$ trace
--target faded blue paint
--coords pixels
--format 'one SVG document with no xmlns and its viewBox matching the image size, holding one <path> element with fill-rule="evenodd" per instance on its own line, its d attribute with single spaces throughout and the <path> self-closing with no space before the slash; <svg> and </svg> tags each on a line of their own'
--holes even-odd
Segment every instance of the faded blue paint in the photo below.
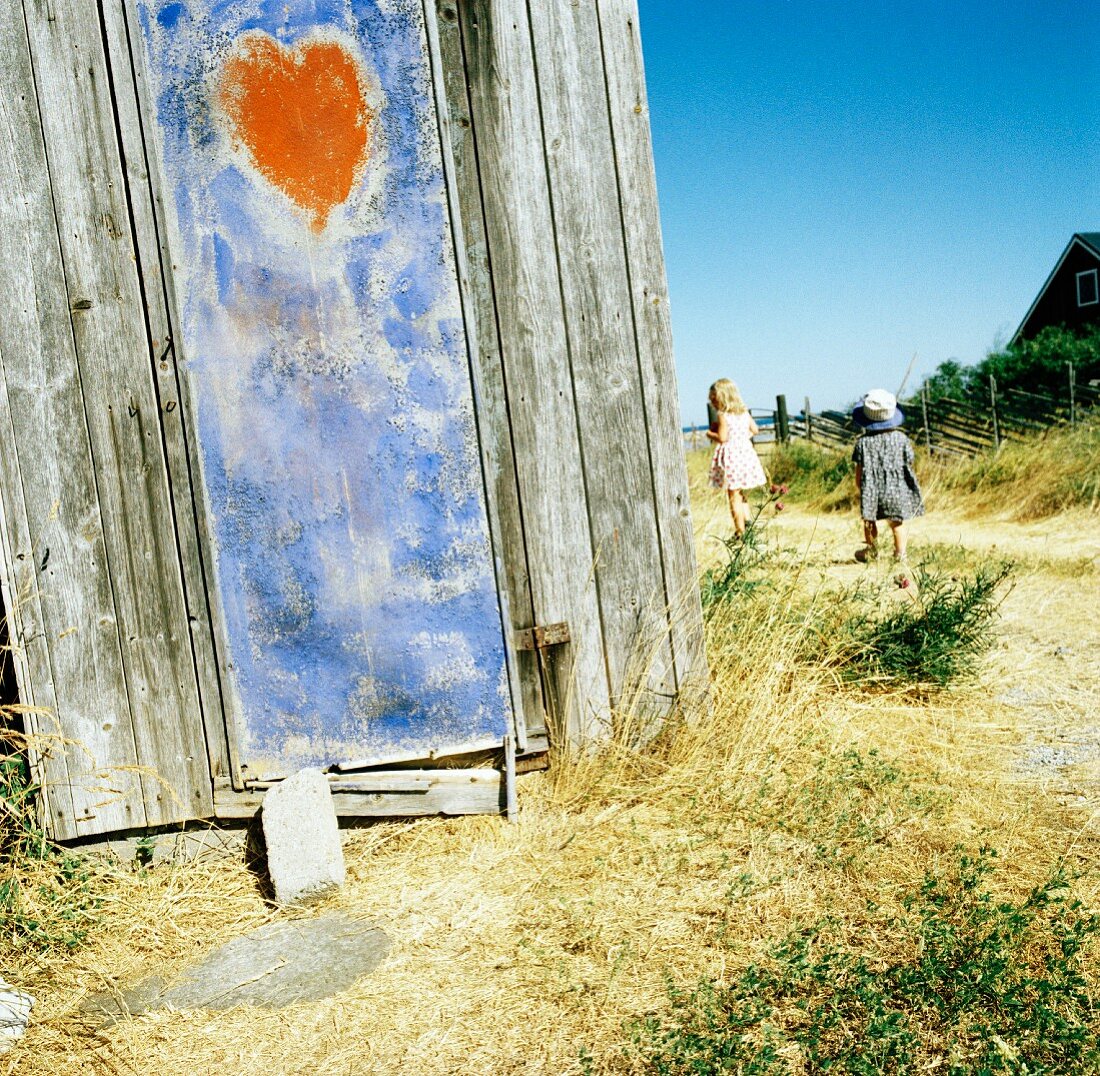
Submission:
<svg viewBox="0 0 1100 1076">
<path fill-rule="evenodd" d="M 181 18 L 185 15 L 186 11 L 185 5 L 181 3 L 169 3 L 164 5 L 159 11 L 157 17 L 159 25 L 167 30 L 175 30 Z"/>
<path fill-rule="evenodd" d="M 224 305 L 232 301 L 235 259 L 232 248 L 216 231 L 213 236 L 215 272 L 218 283 L 218 300 Z"/>
<path fill-rule="evenodd" d="M 186 357 L 194 391 L 206 493 L 217 542 L 216 576 L 226 623 L 233 682 L 243 710 L 242 755 L 252 768 L 280 770 L 395 750 L 426 748 L 505 733 L 509 715 L 501 625 L 493 579 L 462 324 L 450 242 L 419 0 L 193 0 L 144 4 L 139 11 L 158 105 L 160 154 L 176 214 L 173 239 Z M 288 198 L 259 175 L 230 139 L 214 93 L 220 67 L 241 32 L 260 28 L 288 47 L 322 28 L 349 44 L 373 79 L 373 154 L 351 195 L 318 236 Z"/>
</svg>

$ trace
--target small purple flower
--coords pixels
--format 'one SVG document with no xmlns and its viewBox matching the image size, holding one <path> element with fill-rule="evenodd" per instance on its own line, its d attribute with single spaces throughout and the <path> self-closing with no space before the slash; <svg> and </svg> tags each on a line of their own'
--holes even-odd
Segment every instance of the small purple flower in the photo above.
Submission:
<svg viewBox="0 0 1100 1076">
<path fill-rule="evenodd" d="M 785 484 L 779 486 L 778 492 L 783 495 L 786 495 L 789 491 L 789 487 Z"/>
<path fill-rule="evenodd" d="M 775 504 L 775 511 L 780 512 L 785 509 L 784 503 L 778 500 Z"/>
<path fill-rule="evenodd" d="M 770 485 L 769 490 L 770 494 L 775 495 L 780 492 L 780 487 L 774 483 Z"/>
<path fill-rule="evenodd" d="M 910 585 L 910 580 L 906 577 L 902 576 L 897 581 L 897 585 L 902 589 L 907 589 Z"/>
</svg>

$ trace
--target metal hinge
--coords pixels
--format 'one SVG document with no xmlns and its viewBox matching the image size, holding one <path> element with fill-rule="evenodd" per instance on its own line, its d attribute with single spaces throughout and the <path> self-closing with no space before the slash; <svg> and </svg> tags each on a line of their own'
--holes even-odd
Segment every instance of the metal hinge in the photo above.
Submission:
<svg viewBox="0 0 1100 1076">
<path fill-rule="evenodd" d="M 517 650 L 526 651 L 535 651 L 570 642 L 571 636 L 568 622 L 560 622 L 543 626 L 537 626 L 517 631 L 515 635 L 515 646 Z"/>
</svg>

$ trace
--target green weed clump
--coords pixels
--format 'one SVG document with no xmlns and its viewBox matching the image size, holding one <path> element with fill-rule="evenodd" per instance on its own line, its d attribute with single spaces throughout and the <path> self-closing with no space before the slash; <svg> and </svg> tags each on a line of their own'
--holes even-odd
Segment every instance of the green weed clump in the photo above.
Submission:
<svg viewBox="0 0 1100 1076">
<path fill-rule="evenodd" d="M 725 557 L 725 562 L 706 570 L 702 575 L 700 583 L 700 594 L 705 617 L 710 618 L 725 604 L 735 599 L 749 595 L 763 587 L 772 586 L 772 580 L 765 570 L 775 560 L 775 552 L 767 547 L 758 528 L 750 527 L 744 539 L 730 538 L 719 538 Z"/>
<path fill-rule="evenodd" d="M 1060 869 L 1019 901 L 999 900 L 989 888 L 995 854 L 984 848 L 977 856 L 961 855 L 956 872 L 945 878 L 929 872 L 894 912 L 872 906 L 857 936 L 846 936 L 843 923 L 826 920 L 792 933 L 772 949 L 768 957 L 745 968 L 727 984 L 705 979 L 688 991 L 669 984 L 670 1013 L 641 1021 L 633 1026 L 633 1046 L 646 1070 L 666 1076 L 816 1072 L 879 1074 L 937 1070 L 956 1076 L 971 1073 L 1085 1074 L 1100 1067 L 1100 998 L 1085 974 L 1100 934 L 1100 919 L 1069 894 L 1069 880 Z"/>
<path fill-rule="evenodd" d="M 783 499 L 789 492 L 786 486 L 773 483 L 761 496 L 756 497 L 744 536 L 740 537 L 716 538 L 723 547 L 725 562 L 706 570 L 700 580 L 701 599 L 705 617 L 709 618 L 731 600 L 748 596 L 763 587 L 772 586 L 775 582 L 772 571 L 778 558 L 778 548 L 767 543 L 768 511 L 781 512 L 784 507 Z"/>
<path fill-rule="evenodd" d="M 849 748 L 838 757 L 824 756 L 818 760 L 808 778 L 789 779 L 786 788 L 773 790 L 765 808 L 756 812 L 756 819 L 771 829 L 793 836 L 810 852 L 816 865 L 847 870 L 861 870 L 897 834 L 903 832 L 907 819 L 938 816 L 943 806 L 941 796 L 915 783 L 911 777 L 873 749 L 863 752 Z"/>
<path fill-rule="evenodd" d="M 969 561 L 936 551 L 913 570 L 884 583 L 830 591 L 800 600 L 791 591 L 790 566 L 779 547 L 770 547 L 750 530 L 745 541 L 723 539 L 726 561 L 707 570 L 700 581 L 704 617 L 711 626 L 725 625 L 739 602 L 744 616 L 760 616 L 759 601 L 774 602 L 775 608 L 768 620 L 770 630 L 789 631 L 799 639 L 798 656 L 801 661 L 831 667 L 847 682 L 943 687 L 977 672 L 979 660 L 993 643 L 1000 605 L 1008 593 L 1015 563 L 1004 560 L 967 569 Z M 898 600 L 884 602 L 884 588 L 897 592 Z"/>
<path fill-rule="evenodd" d="M 76 948 L 85 940 L 98 904 L 92 890 L 90 873 L 82 860 L 49 841 L 38 827 L 35 816 L 35 802 L 39 788 L 31 781 L 26 759 L 20 751 L 0 758 L 0 808 L 3 820 L 0 837 L 0 935 L 13 950 L 28 949 L 39 951 Z"/>
<path fill-rule="evenodd" d="M 877 609 L 860 612 L 850 617 L 844 627 L 853 644 L 843 671 L 848 678 L 935 685 L 941 687 L 976 670 L 978 660 L 992 645 L 996 618 L 1013 572 L 1013 563 L 1005 561 L 978 568 L 973 574 L 948 574 L 927 564 L 918 566 L 912 574 L 899 576 L 896 582 L 910 599 L 884 613 Z"/>
</svg>

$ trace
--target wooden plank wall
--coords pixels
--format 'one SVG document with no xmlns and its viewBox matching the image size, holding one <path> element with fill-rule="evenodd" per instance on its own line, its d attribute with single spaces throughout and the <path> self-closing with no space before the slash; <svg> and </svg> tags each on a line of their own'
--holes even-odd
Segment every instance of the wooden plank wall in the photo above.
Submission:
<svg viewBox="0 0 1100 1076">
<path fill-rule="evenodd" d="M 577 415 L 567 358 L 567 341 L 555 250 L 549 241 L 553 228 L 539 116 L 525 5 L 511 1 L 497 24 L 497 4 L 473 2 L 441 7 L 440 26 L 461 24 L 469 102 L 450 106 L 458 115 L 470 114 L 471 142 L 456 158 L 464 161 L 460 194 L 467 249 L 476 250 L 480 231 L 486 236 L 484 257 L 470 260 L 470 271 L 483 277 L 473 290 L 482 297 L 481 328 L 484 339 L 494 327 L 497 336 L 490 361 L 500 361 L 507 423 L 499 418 L 487 438 L 496 445 L 512 439 L 521 517 L 512 527 L 522 524 L 535 623 L 570 622 L 573 639 L 569 651 L 547 669 L 546 688 L 560 707 L 568 732 L 576 739 L 597 735 L 610 710 L 610 688 L 603 652 L 599 605 L 593 572 L 594 554 L 587 520 L 583 465 L 577 442 Z M 485 139 L 490 138 L 496 152 L 482 152 Z"/>
<path fill-rule="evenodd" d="M 199 693 L 220 707 L 217 682 L 204 659 L 202 686 L 188 627 L 205 616 L 185 586 L 181 552 L 195 556 L 194 518 L 176 534 L 173 505 L 182 501 L 184 522 L 194 499 L 186 469 L 169 470 L 169 457 L 179 454 L 179 432 L 167 434 L 163 420 L 177 406 L 152 373 L 169 331 L 159 277 L 145 278 L 158 255 L 155 235 L 146 233 L 142 250 L 137 229 L 150 227 L 148 191 L 132 128 L 136 121 L 130 68 L 111 68 L 105 42 L 119 31 L 118 15 L 89 0 L 57 5 L 30 1 L 3 5 L 0 23 L 2 117 L 0 163 L 22 197 L 1 201 L 0 284 L 18 300 L 0 328 L 5 413 L 0 435 L 0 481 L 3 494 L 5 571 L 23 699 L 52 712 L 33 721 L 39 736 L 56 735 L 35 758 L 46 785 L 50 832 L 65 838 L 201 817 L 213 813 L 211 766 Z"/>
<path fill-rule="evenodd" d="M 463 234 L 458 189 L 476 192 L 477 179 L 456 14 L 452 6 L 442 28 L 430 0 L 425 0 L 424 18 L 431 47 L 442 148 L 455 248 L 455 261 L 463 308 L 476 407 L 475 414 L 485 482 L 487 511 L 494 556 L 494 566 L 508 649 L 508 667 L 512 690 L 514 730 L 521 752 L 527 749 L 528 723 L 532 732 L 543 733 L 545 706 L 536 652 L 516 649 L 514 628 L 535 623 L 516 481 L 516 469 L 489 280 L 484 222 L 478 213 Z"/>
<path fill-rule="evenodd" d="M 174 521 L 184 584 L 210 772 L 214 779 L 239 776 L 235 761 L 235 745 L 226 734 L 229 697 L 220 690 L 227 677 L 226 660 L 217 643 L 221 636 L 215 625 L 221 609 L 209 600 L 211 585 L 202 550 L 210 550 L 212 541 L 202 488 L 197 443 L 186 431 L 195 429 L 188 380 L 180 374 L 174 326 L 180 324 L 170 280 L 170 257 L 164 211 L 153 176 L 154 144 L 141 119 L 155 114 L 131 6 L 118 2 L 103 5 L 105 38 L 115 89 L 114 96 L 141 274 L 144 284 L 147 323 L 152 342 L 153 374 L 158 394 Z"/>
<path fill-rule="evenodd" d="M 634 329 L 645 399 L 644 415 L 651 459 L 657 522 L 660 538 L 678 692 L 688 708 L 703 706 L 709 683 L 704 649 L 690 502 L 680 433 L 681 415 L 679 406 L 657 192 L 636 0 L 602 0 L 598 7 L 602 53 L 607 84 Z"/>
<path fill-rule="evenodd" d="M 504 397 L 486 417 L 505 481 L 515 483 L 516 496 L 498 507 L 524 542 L 527 596 L 534 623 L 569 622 L 573 642 L 546 667 L 548 692 L 574 742 L 605 735 L 613 712 L 649 716 L 666 712 L 681 691 L 695 703 L 707 680 L 683 459 L 640 44 L 634 0 L 526 4 L 523 0 L 437 0 L 438 17 L 449 56 L 461 56 L 465 77 L 449 86 L 462 213 L 483 342 L 480 358 Z"/>
<path fill-rule="evenodd" d="M 188 438 L 189 399 L 176 365 L 168 235 L 150 176 L 152 147 L 141 120 L 152 108 L 123 0 L 25 1 L 0 5 L 0 166 L 14 194 L 0 199 L 0 288 L 8 301 L 0 330 L 0 552 L 22 698 L 32 709 L 50 833 L 64 839 L 212 815 L 212 779 L 234 775 L 220 683 L 225 671 L 203 549 L 210 543 L 194 445 Z M 615 713 L 663 714 L 685 693 L 694 701 L 706 678 L 644 85 L 635 1 L 431 0 L 437 11 L 457 200 L 465 235 L 464 297 L 475 324 L 479 419 L 501 577 L 514 630 L 567 621 L 572 642 L 544 653 L 516 655 L 526 723 L 536 734 L 548 709 L 575 743 L 607 735 Z"/>
</svg>

